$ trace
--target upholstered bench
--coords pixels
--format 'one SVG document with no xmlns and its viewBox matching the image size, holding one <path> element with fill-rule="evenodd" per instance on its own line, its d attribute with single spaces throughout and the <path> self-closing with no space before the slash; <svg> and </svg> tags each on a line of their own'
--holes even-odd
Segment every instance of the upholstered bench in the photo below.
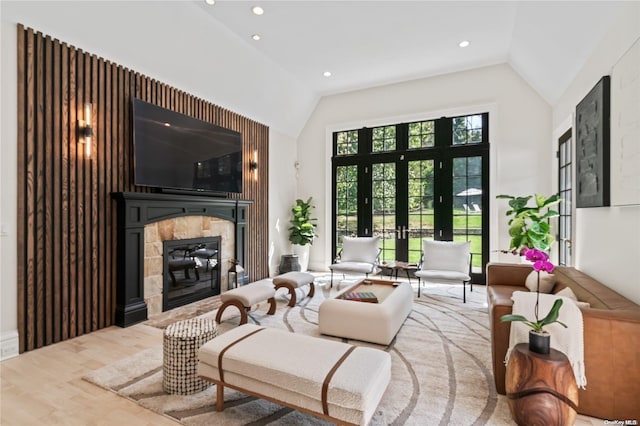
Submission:
<svg viewBox="0 0 640 426">
<path fill-rule="evenodd" d="M 251 324 L 245 324 L 226 332 L 203 345 L 198 352 L 198 374 L 204 379 L 214 382 L 217 386 L 216 410 L 224 410 L 224 386 L 341 424 L 366 425 L 372 417 L 390 381 L 391 369 L 391 359 L 388 353 L 378 349 L 354 346 L 341 342 L 297 334 L 281 330 L 266 328 Z"/>
<path fill-rule="evenodd" d="M 290 300 L 288 306 L 293 307 L 297 303 L 296 289 L 306 285 L 309 285 L 308 297 L 313 297 L 315 292 L 314 279 L 315 278 L 312 274 L 301 272 L 292 271 L 278 276 L 273 279 L 273 283 L 276 291 L 281 288 L 285 288 L 289 290 Z"/>
<path fill-rule="evenodd" d="M 266 300 L 271 304 L 267 314 L 271 315 L 275 314 L 276 309 L 275 294 L 275 289 L 271 280 L 264 279 L 228 291 L 221 294 L 221 301 L 223 302 L 216 315 L 215 321 L 220 324 L 222 315 L 226 308 L 230 306 L 236 306 L 240 312 L 241 317 L 240 324 L 247 324 L 247 312 L 255 305 Z"/>
</svg>

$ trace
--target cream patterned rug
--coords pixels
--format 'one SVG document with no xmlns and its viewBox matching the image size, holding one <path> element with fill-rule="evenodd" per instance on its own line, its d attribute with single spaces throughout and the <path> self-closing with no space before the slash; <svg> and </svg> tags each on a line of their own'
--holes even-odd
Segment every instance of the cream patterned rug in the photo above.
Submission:
<svg viewBox="0 0 640 426">
<path fill-rule="evenodd" d="M 484 287 L 476 286 L 471 294 L 467 289 L 467 304 L 462 303 L 461 286 L 423 286 L 422 298 L 414 298 L 413 310 L 393 342 L 386 347 L 348 339 L 350 343 L 375 347 L 388 351 L 392 358 L 392 379 L 370 425 L 513 425 L 506 398 L 495 392 L 491 369 L 491 353 Z M 305 414 L 227 389 L 225 391 L 225 409 L 222 413 L 215 412 L 215 386 L 194 395 L 182 396 L 165 394 L 162 389 L 162 346 L 160 340 L 158 346 L 95 371 L 83 378 L 132 400 L 146 408 L 165 415 L 185 425 L 323 425 L 328 423 Z M 317 332 L 317 315 L 319 304 L 337 291 L 326 285 L 318 286 L 314 299 L 301 299 L 297 306 L 289 309 L 284 291 L 277 294 L 278 307 L 275 316 L 266 315 L 266 306 L 259 306 L 249 316 L 249 321 L 261 325 L 324 338 Z M 229 307 L 217 332 L 222 333 L 238 325 L 239 316 Z M 167 318 L 148 322 L 157 327 L 166 326 Z M 216 316 L 214 310 L 199 316 Z M 204 305 L 216 306 L 217 301 L 207 301 Z M 201 310 L 191 308 L 192 315 Z"/>
</svg>

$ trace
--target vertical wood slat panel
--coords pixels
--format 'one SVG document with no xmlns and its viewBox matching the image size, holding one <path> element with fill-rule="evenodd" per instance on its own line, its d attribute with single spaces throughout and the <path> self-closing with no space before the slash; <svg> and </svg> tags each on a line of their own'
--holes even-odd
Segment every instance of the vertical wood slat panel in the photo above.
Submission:
<svg viewBox="0 0 640 426">
<path fill-rule="evenodd" d="M 116 207 L 110 196 L 111 192 L 124 191 L 151 192 L 150 188 L 137 188 L 133 183 L 133 155 L 131 131 L 131 98 L 136 97 L 178 112 L 241 132 L 243 137 L 246 177 L 242 194 L 229 194 L 229 198 L 245 198 L 254 200 L 247 213 L 247 233 L 249 240 L 246 268 L 254 279 L 268 276 L 267 233 L 260 231 L 268 228 L 267 168 L 268 131 L 267 127 L 202 99 L 99 58 L 19 25 L 18 30 L 18 206 L 18 322 L 21 352 L 78 336 L 114 324 L 116 292 Z M 85 158 L 84 145 L 79 144 L 77 120 L 84 119 L 84 102 L 91 102 L 94 133 L 91 158 Z M 248 166 L 254 150 L 258 150 L 259 178 L 254 182 Z"/>
<path fill-rule="evenodd" d="M 18 76 L 17 89 L 18 95 L 17 106 L 18 110 L 17 117 L 17 183 L 18 187 L 17 196 L 17 233 L 23 237 L 17 239 L 17 255 L 18 259 L 17 270 L 17 309 L 18 313 L 17 324 L 20 332 L 19 352 L 25 352 L 25 337 L 26 323 L 25 319 L 26 307 L 26 290 L 28 283 L 25 264 L 27 258 L 26 249 L 26 222 L 26 200 L 25 193 L 22 189 L 26 188 L 26 169 L 25 165 L 27 124 L 26 106 L 30 102 L 26 92 L 28 70 L 25 63 L 28 57 L 26 42 L 28 36 L 23 26 L 19 23 L 17 30 L 17 68 Z"/>
<path fill-rule="evenodd" d="M 61 124 L 62 97 L 61 70 L 61 47 L 59 43 L 52 42 L 52 63 L 52 92 L 53 114 L 52 137 L 53 163 L 51 180 L 53 201 L 52 211 L 53 221 L 53 228 L 51 232 L 53 240 L 52 263 L 52 272 L 53 278 L 52 283 L 53 295 L 52 342 L 58 342 L 62 340 L 63 317 L 62 276 L 62 214 L 62 173 L 62 129 L 66 127 Z"/>
<path fill-rule="evenodd" d="M 35 136 L 34 143 L 35 147 L 34 156 L 34 180 L 33 184 L 35 201 L 35 214 L 36 230 L 34 267 L 35 273 L 35 318 L 35 337 L 36 343 L 39 347 L 44 345 L 45 326 L 43 320 L 44 316 L 45 280 L 43 263 L 45 259 L 44 238 L 46 232 L 44 220 L 45 179 L 44 170 L 45 147 L 44 118 L 44 94 L 45 90 L 44 63 L 44 41 L 42 37 L 36 37 L 35 82 Z"/>
<path fill-rule="evenodd" d="M 54 145 L 53 116 L 53 102 L 44 102 L 44 132 L 43 136 L 45 165 L 44 176 L 44 195 L 43 199 L 44 205 L 44 256 L 40 261 L 43 265 L 44 271 L 43 275 L 44 285 L 44 309 L 42 321 L 44 322 L 44 345 L 50 345 L 53 341 L 54 277 L 53 233 L 53 205 L 54 193 L 53 188 L 54 178 L 53 173 L 55 162 L 53 149 Z M 45 37 L 44 42 L 44 70 L 43 74 L 44 92 L 44 100 L 53 100 L 53 43 L 51 37 Z"/>
<path fill-rule="evenodd" d="M 61 340 L 65 340 L 69 338 L 70 334 L 70 313 L 71 309 L 70 298 L 70 276 L 69 225 L 69 217 L 70 213 L 69 204 L 70 168 L 70 163 L 69 159 L 70 151 L 69 106 L 69 95 L 70 91 L 69 80 L 69 48 L 63 43 L 61 50 L 61 92 L 62 96 L 61 113 L 61 126 L 64 130 L 62 131 L 61 152 L 62 157 L 61 168 L 61 195 L 62 201 L 60 218 L 61 220 L 61 241 L 60 241 L 62 253 L 61 259 L 62 273 L 61 279 L 62 291 L 62 297 Z"/>
</svg>

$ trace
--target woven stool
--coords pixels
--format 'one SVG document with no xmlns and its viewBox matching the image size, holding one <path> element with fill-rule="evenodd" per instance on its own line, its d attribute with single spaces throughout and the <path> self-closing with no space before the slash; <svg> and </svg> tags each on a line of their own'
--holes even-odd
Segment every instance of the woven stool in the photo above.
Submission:
<svg viewBox="0 0 640 426">
<path fill-rule="evenodd" d="M 197 355 L 198 350 L 203 344 L 217 336 L 217 327 L 214 319 L 201 319 L 195 318 L 170 324 L 164 331 L 163 344 L 163 388 L 166 393 L 187 395 L 201 391 L 211 386 L 211 382 L 203 380 L 197 376 L 197 366 L 198 362 Z"/>
</svg>

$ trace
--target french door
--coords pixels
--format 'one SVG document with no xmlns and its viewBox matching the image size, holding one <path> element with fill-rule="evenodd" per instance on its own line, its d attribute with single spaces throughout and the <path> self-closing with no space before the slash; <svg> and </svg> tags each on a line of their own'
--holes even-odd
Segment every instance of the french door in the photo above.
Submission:
<svg viewBox="0 0 640 426">
<path fill-rule="evenodd" d="M 334 133 L 334 155 L 333 159 L 334 199 L 333 247 L 336 252 L 341 247 L 343 235 L 364 236 L 376 235 L 381 237 L 381 261 L 401 260 L 416 263 L 420 261 L 423 239 L 470 241 L 473 255 L 474 282 L 484 282 L 483 271 L 488 258 L 488 217 L 484 212 L 488 197 L 488 168 L 487 113 L 478 115 L 450 118 Z"/>
</svg>

